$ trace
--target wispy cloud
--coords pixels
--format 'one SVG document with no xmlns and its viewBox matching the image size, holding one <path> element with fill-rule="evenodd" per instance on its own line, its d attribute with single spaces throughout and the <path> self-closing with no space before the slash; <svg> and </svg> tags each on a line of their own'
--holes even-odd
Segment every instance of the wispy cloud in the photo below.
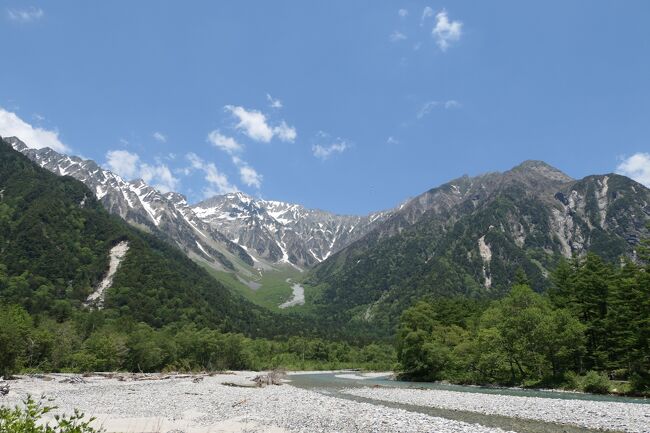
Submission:
<svg viewBox="0 0 650 433">
<path fill-rule="evenodd" d="M 452 109 L 461 108 L 461 104 L 458 101 L 454 100 L 449 100 L 444 103 L 445 110 L 446 109 Z"/>
<path fill-rule="evenodd" d="M 247 186 L 254 187 L 258 189 L 261 188 L 263 176 L 238 155 L 243 151 L 244 146 L 231 137 L 226 136 L 222 134 L 216 129 L 208 134 L 208 141 L 214 146 L 230 155 L 233 163 L 237 168 L 239 172 L 241 181 Z"/>
<path fill-rule="evenodd" d="M 650 153 L 644 153 L 640 152 L 622 160 L 616 168 L 617 173 L 627 176 L 644 185 L 650 188 Z"/>
<path fill-rule="evenodd" d="M 255 110 L 248 110 L 240 106 L 226 105 L 225 109 L 237 118 L 238 122 L 235 127 L 250 138 L 256 141 L 269 142 L 275 137 L 279 138 L 282 141 L 289 142 L 293 142 L 297 136 L 296 129 L 288 125 L 285 121 L 281 121 L 279 125 L 273 126 L 268 123 L 266 116 L 262 112 Z"/>
<path fill-rule="evenodd" d="M 312 146 L 312 152 L 315 157 L 324 160 L 329 159 L 333 154 L 342 153 L 348 149 L 350 145 L 346 140 L 339 138 L 332 140 L 329 134 L 320 131 L 316 140 L 320 141 Z"/>
<path fill-rule="evenodd" d="M 247 162 L 236 156 L 232 157 L 233 162 L 239 170 L 240 178 L 243 183 L 248 186 L 253 187 L 260 189 L 262 184 L 263 176 L 257 172 L 254 168 L 250 166 Z"/>
<path fill-rule="evenodd" d="M 389 136 L 387 140 L 387 144 L 391 145 L 395 145 L 399 144 L 399 140 L 392 136 Z"/>
<path fill-rule="evenodd" d="M 157 131 L 152 134 L 152 135 L 154 139 L 160 142 L 165 143 L 167 142 L 167 136 L 162 133 Z"/>
<path fill-rule="evenodd" d="M 272 108 L 279 109 L 283 107 L 282 101 L 279 99 L 274 99 L 271 95 L 267 93 L 266 96 L 269 103 L 269 106 Z"/>
<path fill-rule="evenodd" d="M 407 9 L 402 8 L 398 10 L 398 16 L 402 18 L 403 18 L 407 17 L 409 13 Z"/>
<path fill-rule="evenodd" d="M 139 163 L 140 159 L 138 154 L 123 150 L 109 150 L 106 155 L 106 165 L 108 169 L 126 179 L 130 180 L 138 177 L 139 169 Z"/>
<path fill-rule="evenodd" d="M 140 178 L 162 192 L 176 191 L 180 180 L 174 176 L 167 165 L 161 163 L 153 164 L 142 162 L 138 154 L 124 150 L 109 150 L 106 155 L 106 161 L 105 166 L 113 172 L 128 180 Z"/>
<path fill-rule="evenodd" d="M 434 12 L 432 8 L 428 6 L 426 6 L 423 10 L 420 20 L 420 26 L 423 26 L 426 20 L 434 15 Z"/>
<path fill-rule="evenodd" d="M 426 101 L 428 102 L 424 103 L 418 111 L 416 115 L 417 118 L 420 119 L 424 117 L 430 113 L 433 108 L 437 107 L 440 103 L 437 101 Z"/>
<path fill-rule="evenodd" d="M 219 194 L 223 194 L 237 191 L 236 187 L 230 183 L 226 175 L 220 172 L 214 163 L 207 162 L 194 153 L 189 153 L 185 156 L 191 164 L 187 171 L 197 170 L 202 172 L 209 185 L 202 189 L 203 195 L 206 198 Z"/>
<path fill-rule="evenodd" d="M 214 146 L 230 154 L 236 153 L 242 151 L 243 145 L 238 142 L 233 138 L 221 134 L 219 130 L 212 130 L 208 135 L 208 141 Z"/>
<path fill-rule="evenodd" d="M 461 108 L 461 105 L 458 101 L 454 100 L 440 101 L 432 100 L 424 103 L 420 108 L 416 114 L 417 119 L 421 119 L 426 116 L 434 109 L 438 107 L 443 108 L 447 110 Z"/>
<path fill-rule="evenodd" d="M 392 42 L 397 42 L 408 39 L 407 38 L 407 36 L 401 32 L 396 30 L 397 31 L 393 31 L 389 36 L 389 40 Z"/>
<path fill-rule="evenodd" d="M 439 47 L 443 52 L 447 50 L 452 42 L 458 41 L 462 34 L 462 22 L 458 21 L 450 21 L 446 11 L 442 10 L 436 14 L 436 24 L 432 31 L 432 35 L 435 39 Z"/>
<path fill-rule="evenodd" d="M 40 20 L 44 15 L 44 11 L 40 8 L 31 7 L 26 9 L 7 9 L 7 15 L 10 20 L 21 23 L 28 23 Z"/>
<path fill-rule="evenodd" d="M 0 136 L 4 137 L 15 136 L 25 143 L 28 147 L 37 148 L 49 147 L 54 150 L 60 152 L 67 152 L 71 149 L 59 139 L 59 132 L 56 130 L 49 130 L 39 127 L 35 127 L 21 119 L 14 113 L 6 110 L 0 107 Z"/>
</svg>

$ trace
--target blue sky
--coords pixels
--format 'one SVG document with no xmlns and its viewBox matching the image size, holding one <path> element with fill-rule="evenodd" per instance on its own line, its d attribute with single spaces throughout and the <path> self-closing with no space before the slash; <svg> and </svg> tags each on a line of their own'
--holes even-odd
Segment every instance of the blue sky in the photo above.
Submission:
<svg viewBox="0 0 650 433">
<path fill-rule="evenodd" d="M 527 159 L 542 159 L 575 177 L 618 170 L 650 185 L 650 2 L 644 1 L 416 1 L 367 1 L 119 2 L 55 1 L 47 2 L 0 2 L 0 37 L 4 59 L 0 74 L 0 133 L 19 132 L 35 147 L 48 145 L 95 160 L 129 178 L 142 177 L 163 189 L 178 190 L 194 202 L 212 194 L 237 189 L 259 197 L 295 202 L 340 213 L 362 214 L 397 205 L 405 199 L 461 175 L 505 170 Z"/>
</svg>

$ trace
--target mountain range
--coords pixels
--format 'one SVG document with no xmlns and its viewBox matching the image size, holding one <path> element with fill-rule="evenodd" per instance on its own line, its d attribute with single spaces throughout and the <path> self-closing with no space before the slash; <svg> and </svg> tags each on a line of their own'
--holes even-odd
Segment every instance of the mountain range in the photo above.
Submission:
<svg viewBox="0 0 650 433">
<path fill-rule="evenodd" d="M 126 326 L 140 321 L 154 327 L 190 325 L 228 331 L 245 332 L 250 335 L 280 336 L 296 328 L 310 332 L 307 324 L 298 325 L 287 315 L 280 316 L 249 302 L 216 280 L 178 249 L 154 236 L 133 227 L 117 216 L 108 213 L 93 191 L 79 181 L 68 176 L 57 176 L 42 168 L 11 148 L 8 143 L 0 138 L 0 303 L 23 306 L 30 314 L 50 316 L 63 323 L 81 311 L 97 311 L 96 320 L 118 319 Z M 87 322 L 92 329 L 101 324 Z"/>
<path fill-rule="evenodd" d="M 548 276 L 562 258 L 581 257 L 588 252 L 593 252 L 613 262 L 624 256 L 633 257 L 640 240 L 649 236 L 650 206 L 650 189 L 628 178 L 615 174 L 591 176 L 576 180 L 543 162 L 527 161 L 505 173 L 491 173 L 475 177 L 462 177 L 430 190 L 410 201 L 367 235 L 315 267 L 307 282 L 322 289 L 316 302 L 332 314 L 343 312 L 354 318 L 393 325 L 403 309 L 424 296 L 447 296 L 500 297 L 507 292 L 521 271 L 533 288 L 541 292 L 550 285 Z"/>
<path fill-rule="evenodd" d="M 239 192 L 216 196 L 192 205 L 178 192 L 161 193 L 141 180 L 128 181 L 90 161 L 58 153 L 50 149 L 31 149 L 16 138 L 8 138 L 10 145 L 41 166 L 59 175 L 71 176 L 83 182 L 109 212 L 179 247 L 191 258 L 244 277 L 290 267 L 305 272 L 303 279 L 310 289 L 308 298 L 319 314 L 391 327 L 403 309 L 424 296 L 449 296 L 498 297 L 503 296 L 521 271 L 536 290 L 542 291 L 549 286 L 549 274 L 560 260 L 593 252 L 613 261 L 622 256 L 633 257 L 639 241 L 649 235 L 647 224 L 650 219 L 650 189 L 628 178 L 617 174 L 595 175 L 576 180 L 542 161 L 527 161 L 503 173 L 495 172 L 473 177 L 464 176 L 427 191 L 392 209 L 365 216 L 343 216 L 294 204 L 255 198 Z"/>
<path fill-rule="evenodd" d="M 251 275 L 258 269 L 271 270 L 283 266 L 291 266 L 302 270 L 313 266 L 364 235 L 389 215 L 390 211 L 370 215 L 365 217 L 336 215 L 325 211 L 308 209 L 295 204 L 257 199 L 240 192 L 216 196 L 190 207 L 183 195 L 174 192 L 162 193 L 140 179 L 128 181 L 92 161 L 61 154 L 49 148 L 36 149 L 31 148 L 14 136 L 4 139 L 16 150 L 22 153 L 41 166 L 56 174 L 71 176 L 85 184 L 109 212 L 119 216 L 134 226 L 153 233 L 176 245 L 192 258 L 203 261 L 219 270 L 236 271 L 244 275 Z"/>
</svg>

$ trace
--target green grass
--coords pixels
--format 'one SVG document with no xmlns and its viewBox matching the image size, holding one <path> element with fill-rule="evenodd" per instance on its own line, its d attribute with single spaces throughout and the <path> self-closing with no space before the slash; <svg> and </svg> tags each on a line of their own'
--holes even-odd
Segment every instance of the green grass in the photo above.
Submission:
<svg viewBox="0 0 650 433">
<path fill-rule="evenodd" d="M 270 309 L 274 311 L 287 312 L 304 312 L 310 309 L 308 305 L 291 307 L 286 309 L 280 309 L 278 306 L 292 297 L 292 291 L 291 287 L 295 282 L 300 282 L 304 274 L 293 268 L 288 267 L 275 270 L 265 271 L 253 278 L 243 278 L 248 281 L 262 285 L 258 289 L 254 290 L 239 279 L 235 273 L 216 270 L 204 263 L 196 262 L 203 266 L 212 276 L 228 287 L 241 294 L 249 300 L 259 305 Z M 310 288 L 304 285 L 307 304 L 309 303 L 310 295 Z M 291 278 L 291 283 L 286 281 Z"/>
</svg>

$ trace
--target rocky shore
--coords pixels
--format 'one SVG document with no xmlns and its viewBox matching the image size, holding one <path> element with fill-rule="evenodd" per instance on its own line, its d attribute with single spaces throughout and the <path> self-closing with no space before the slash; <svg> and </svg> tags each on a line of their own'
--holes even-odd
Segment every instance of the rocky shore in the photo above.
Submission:
<svg viewBox="0 0 650 433">
<path fill-rule="evenodd" d="M 24 377 L 11 383 L 11 392 L 0 400 L 0 404 L 14 406 L 29 394 L 33 396 L 43 395 L 50 399 L 49 404 L 59 407 L 54 413 L 71 413 L 76 407 L 89 416 L 97 417 L 96 425 L 104 427 L 107 432 L 135 433 L 182 432 L 188 433 L 253 432 L 273 433 L 296 432 L 312 433 L 323 432 L 422 432 L 455 433 L 502 433 L 503 430 L 491 428 L 338 398 L 286 385 L 257 388 L 252 380 L 258 373 L 239 372 L 234 374 L 220 374 L 212 376 L 166 376 L 154 375 L 133 380 L 130 376 L 94 376 L 76 379 L 63 375 L 49 375 L 38 377 Z"/>
<path fill-rule="evenodd" d="M 514 396 L 435 390 L 388 388 L 354 388 L 343 390 L 345 394 L 377 400 L 419 406 L 476 412 L 491 415 L 499 415 L 518 418 L 573 425 L 586 428 L 619 431 L 634 433 L 650 433 L 650 404 L 543 398 Z"/>
<path fill-rule="evenodd" d="M 648 431 L 650 423 L 650 405 L 521 397 L 445 391 L 363 387 L 346 389 L 328 394 L 285 384 L 257 387 L 263 380 L 254 381 L 259 372 L 238 372 L 225 374 L 203 375 L 167 375 L 99 374 L 85 377 L 57 374 L 25 376 L 10 382 L 10 392 L 0 399 L 0 405 L 11 406 L 19 404 L 27 395 L 47 397 L 47 405 L 59 407 L 54 413 L 72 413 L 75 408 L 96 419 L 95 423 L 107 432 L 136 433 L 218 433 L 222 432 L 271 433 L 302 432 L 426 432 L 449 433 L 504 433 L 504 429 L 439 417 L 395 407 L 387 407 L 384 402 L 393 402 L 423 407 L 436 407 L 568 424 L 589 428 L 639 433 Z M 364 397 L 364 401 L 356 401 L 348 396 Z"/>
</svg>

